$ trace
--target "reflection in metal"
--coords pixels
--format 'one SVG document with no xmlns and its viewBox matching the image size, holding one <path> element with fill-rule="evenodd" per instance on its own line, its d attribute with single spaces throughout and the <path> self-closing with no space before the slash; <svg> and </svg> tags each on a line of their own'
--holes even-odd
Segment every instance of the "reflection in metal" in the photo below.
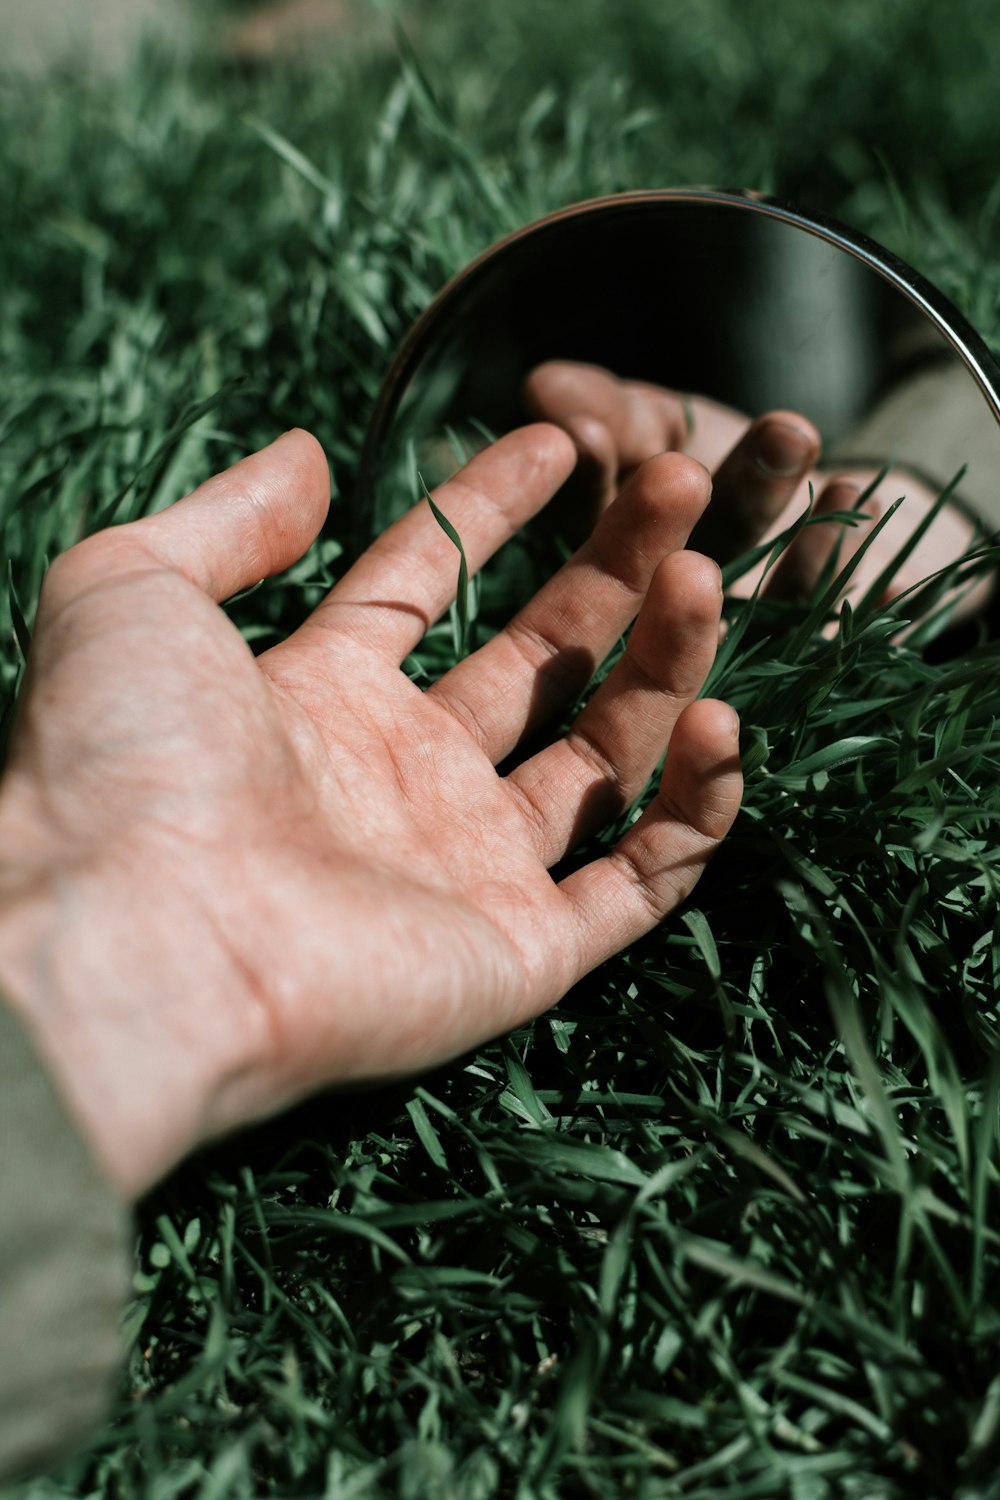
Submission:
<svg viewBox="0 0 1000 1500">
<path fill-rule="evenodd" d="M 364 446 L 359 476 L 360 541 L 414 501 L 416 465 L 433 484 L 455 467 L 463 447 L 525 421 L 520 392 L 527 373 L 544 359 L 574 359 L 603 365 L 619 375 L 710 396 L 752 415 L 772 407 L 798 408 L 820 427 L 826 451 L 848 438 L 858 422 L 915 371 L 954 367 L 965 371 L 973 398 L 974 447 L 992 453 L 1000 417 L 1000 370 L 982 342 L 954 307 L 915 271 L 873 242 L 841 225 L 752 194 L 699 190 L 662 190 L 620 195 L 570 206 L 519 231 L 486 252 L 450 282 L 409 332 L 383 385 Z M 994 484 L 995 460 L 988 476 L 971 474 L 970 482 Z"/>
</svg>

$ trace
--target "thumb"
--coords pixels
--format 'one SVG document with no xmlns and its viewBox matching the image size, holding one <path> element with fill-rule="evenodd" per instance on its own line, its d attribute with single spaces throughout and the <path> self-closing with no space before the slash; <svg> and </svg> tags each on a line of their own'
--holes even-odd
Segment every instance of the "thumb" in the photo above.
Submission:
<svg viewBox="0 0 1000 1500">
<path fill-rule="evenodd" d="M 325 455 L 319 442 L 305 430 L 293 429 L 266 447 L 205 482 L 186 497 L 165 510 L 117 529 L 119 543 L 131 537 L 159 562 L 185 575 L 218 602 L 261 580 L 283 570 L 301 557 L 318 533 L 330 504 L 330 477 Z"/>
</svg>

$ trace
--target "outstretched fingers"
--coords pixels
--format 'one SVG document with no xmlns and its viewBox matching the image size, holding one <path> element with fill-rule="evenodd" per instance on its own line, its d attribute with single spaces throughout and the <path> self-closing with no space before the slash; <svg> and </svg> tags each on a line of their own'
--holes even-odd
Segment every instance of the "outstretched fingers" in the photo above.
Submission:
<svg viewBox="0 0 1000 1500">
<path fill-rule="evenodd" d="M 588 420 L 598 422 L 609 433 L 619 473 L 627 474 L 654 455 L 682 447 L 688 436 L 688 423 L 683 401 L 675 393 L 644 382 L 622 380 L 603 367 L 560 359 L 538 365 L 525 380 L 525 403 L 533 415 L 570 427 Z"/>
<path fill-rule="evenodd" d="M 534 416 L 558 422 L 572 437 L 579 456 L 576 469 L 560 496 L 554 513 L 563 534 L 577 541 L 586 536 L 621 488 L 641 464 L 660 453 L 682 449 L 689 434 L 685 404 L 678 395 L 654 385 L 621 379 L 602 367 L 572 361 L 558 360 L 545 362 L 530 372 L 523 387 L 526 407 Z"/>
<path fill-rule="evenodd" d="M 534 729 L 580 695 L 593 673 L 637 614 L 657 566 L 665 556 L 682 548 L 711 491 L 708 476 L 695 461 L 677 454 L 662 454 L 642 466 L 581 548 L 495 638 L 459 664 L 428 691 L 467 728 L 494 764 L 503 759 Z"/>
<path fill-rule="evenodd" d="M 323 650 L 331 630 L 347 633 L 386 658 L 401 662 L 455 598 L 459 561 L 458 550 L 434 516 L 426 500 L 421 500 L 373 543 L 283 647 L 283 651 Z M 435 503 L 460 538 L 470 576 L 556 493 L 573 469 L 577 454 L 567 434 L 551 424 L 537 424 L 511 432 L 474 457 L 461 471 L 434 492 Z"/>
<path fill-rule="evenodd" d="M 874 522 L 884 510 L 884 503 L 873 495 L 865 503 L 855 525 L 848 528 L 844 524 L 814 525 L 805 527 L 783 553 L 765 584 L 768 599 L 807 602 L 816 591 L 826 565 L 838 549 L 840 566 L 846 565 L 869 533 Z M 841 477 L 833 480 L 824 487 L 813 506 L 812 517 L 816 520 L 829 516 L 857 512 L 864 485 L 860 479 Z"/>
<path fill-rule="evenodd" d="M 644 936 L 690 894 L 707 863 L 731 827 L 740 806 L 743 785 L 738 752 L 739 721 L 734 711 L 721 701 L 705 699 L 691 704 L 676 721 L 658 795 L 610 853 L 566 877 L 558 887 L 569 908 L 576 935 L 578 966 L 570 984 L 616 952 Z"/>
<path fill-rule="evenodd" d="M 721 575 L 715 563 L 695 553 L 677 552 L 664 559 L 657 568 L 622 658 L 582 711 L 566 737 L 530 757 L 508 775 L 506 785 L 529 821 L 541 861 L 549 868 L 594 831 L 620 816 L 645 788 L 682 712 L 699 694 L 714 659 L 723 594 Z"/>
</svg>

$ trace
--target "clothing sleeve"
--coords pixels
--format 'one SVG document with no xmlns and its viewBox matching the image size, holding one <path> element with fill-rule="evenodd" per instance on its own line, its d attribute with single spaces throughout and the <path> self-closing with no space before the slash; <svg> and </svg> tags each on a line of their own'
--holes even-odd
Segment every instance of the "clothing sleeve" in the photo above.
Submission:
<svg viewBox="0 0 1000 1500">
<path fill-rule="evenodd" d="M 121 1312 L 129 1292 L 132 1233 L 129 1209 L 102 1174 L 65 1109 L 26 1032 L 12 1010 L 0 998 L 0 1482 L 36 1472 L 69 1453 L 104 1417 L 122 1357 Z"/>
<path fill-rule="evenodd" d="M 932 489 L 942 490 L 965 464 L 968 468 L 954 496 L 990 532 L 1000 528 L 1000 427 L 966 367 L 956 358 L 929 364 L 897 383 L 857 427 L 822 458 L 825 465 L 880 467 L 887 459 L 926 481 Z"/>
</svg>

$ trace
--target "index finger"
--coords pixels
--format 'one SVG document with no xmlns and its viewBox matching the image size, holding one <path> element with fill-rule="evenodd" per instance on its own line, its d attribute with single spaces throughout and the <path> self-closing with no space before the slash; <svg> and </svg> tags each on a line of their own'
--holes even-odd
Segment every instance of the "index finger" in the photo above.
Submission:
<svg viewBox="0 0 1000 1500">
<path fill-rule="evenodd" d="M 457 550 L 434 516 L 426 500 L 422 500 L 381 535 L 352 566 L 311 615 L 278 651 L 321 648 L 332 630 L 347 634 L 400 664 L 455 598 L 459 560 Z M 434 492 L 435 504 L 460 537 L 470 576 L 556 493 L 573 469 L 577 455 L 570 437 L 552 424 L 540 423 L 513 431 L 480 453 Z"/>
</svg>

